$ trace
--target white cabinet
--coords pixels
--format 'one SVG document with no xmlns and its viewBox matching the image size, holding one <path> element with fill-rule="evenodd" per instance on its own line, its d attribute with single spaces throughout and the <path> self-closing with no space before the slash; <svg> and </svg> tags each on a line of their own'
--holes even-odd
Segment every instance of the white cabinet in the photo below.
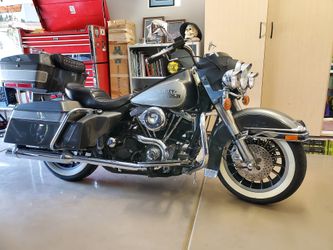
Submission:
<svg viewBox="0 0 333 250">
<path fill-rule="evenodd" d="M 311 135 L 320 135 L 322 125 L 329 75 L 329 66 L 331 61 L 333 40 L 333 0 L 327 0 L 237 0 L 206 0 L 205 45 L 206 52 L 210 42 L 216 44 L 219 50 L 226 52 L 235 58 L 254 64 L 254 70 L 258 71 L 261 76 L 251 96 L 252 96 L 252 105 L 279 110 L 295 118 L 304 120 L 308 127 Z"/>
</svg>

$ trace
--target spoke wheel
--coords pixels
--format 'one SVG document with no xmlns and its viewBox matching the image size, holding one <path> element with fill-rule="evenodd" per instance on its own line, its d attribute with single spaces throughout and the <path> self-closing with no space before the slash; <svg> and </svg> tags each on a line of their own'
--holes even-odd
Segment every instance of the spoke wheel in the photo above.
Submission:
<svg viewBox="0 0 333 250">
<path fill-rule="evenodd" d="M 286 198 L 296 191 L 304 178 L 306 167 L 306 160 L 302 145 L 295 143 L 290 143 L 280 140 L 258 139 L 248 139 L 246 142 L 256 161 L 257 167 L 250 170 L 239 165 L 235 162 L 233 154 L 238 153 L 236 146 L 231 141 L 224 149 L 221 162 L 219 178 L 222 182 L 229 190 L 240 198 L 251 202 L 264 204 L 279 201 Z"/>
</svg>

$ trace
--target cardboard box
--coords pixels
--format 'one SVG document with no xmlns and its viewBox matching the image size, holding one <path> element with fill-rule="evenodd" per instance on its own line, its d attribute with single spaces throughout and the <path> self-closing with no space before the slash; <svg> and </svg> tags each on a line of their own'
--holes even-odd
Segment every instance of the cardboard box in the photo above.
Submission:
<svg viewBox="0 0 333 250">
<path fill-rule="evenodd" d="M 121 58 L 123 56 L 127 56 L 128 54 L 128 43 L 123 43 L 109 42 L 109 55 L 110 59 L 115 58 Z"/>
<path fill-rule="evenodd" d="M 127 20 L 121 19 L 117 20 L 112 20 L 108 21 L 108 26 L 109 30 L 125 30 L 123 29 L 135 30 L 135 23 L 131 22 Z"/>
<path fill-rule="evenodd" d="M 113 43 L 109 42 L 109 52 L 110 72 L 110 76 L 112 77 L 116 75 L 117 76 L 125 77 L 124 75 L 128 76 L 129 72 L 128 65 L 128 55 L 127 57 L 128 51 L 128 44 L 126 43 L 119 43 L 121 44 Z"/>
<path fill-rule="evenodd" d="M 129 77 L 111 77 L 111 95 L 112 99 L 115 99 L 121 96 L 127 95 L 130 93 L 129 82 Z"/>
<path fill-rule="evenodd" d="M 128 61 L 127 57 L 126 59 L 118 58 L 114 58 L 116 59 L 110 59 L 110 76 L 112 77 L 116 75 L 118 76 L 121 75 L 127 75 L 128 77 L 129 72 L 128 65 Z"/>
<path fill-rule="evenodd" d="M 122 43 L 129 43 L 134 44 L 136 39 L 134 35 L 129 33 L 125 33 L 125 32 L 123 33 L 109 33 L 109 41 L 117 42 Z"/>
<path fill-rule="evenodd" d="M 129 43 L 134 44 L 136 41 L 136 31 L 135 24 L 126 20 L 111 20 L 113 21 L 108 21 L 108 25 L 109 41 L 121 43 Z"/>
</svg>

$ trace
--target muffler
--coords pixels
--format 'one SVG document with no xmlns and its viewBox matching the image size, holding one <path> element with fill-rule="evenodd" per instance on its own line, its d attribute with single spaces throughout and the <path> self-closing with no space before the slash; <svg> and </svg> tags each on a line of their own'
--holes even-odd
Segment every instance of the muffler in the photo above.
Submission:
<svg viewBox="0 0 333 250">
<path fill-rule="evenodd" d="M 87 164 L 98 165 L 105 167 L 117 168 L 127 170 L 143 170 L 147 168 L 153 167 L 168 167 L 187 166 L 191 163 L 187 161 L 174 161 L 152 162 L 141 162 L 135 163 L 123 162 L 112 160 L 100 159 L 96 158 L 92 158 L 85 156 L 77 156 L 70 153 L 65 153 L 59 154 L 43 150 L 33 149 L 27 149 L 11 148 L 6 151 L 6 155 L 11 157 L 43 161 L 60 163 L 61 164 L 70 164 L 74 162 L 87 163 Z"/>
</svg>

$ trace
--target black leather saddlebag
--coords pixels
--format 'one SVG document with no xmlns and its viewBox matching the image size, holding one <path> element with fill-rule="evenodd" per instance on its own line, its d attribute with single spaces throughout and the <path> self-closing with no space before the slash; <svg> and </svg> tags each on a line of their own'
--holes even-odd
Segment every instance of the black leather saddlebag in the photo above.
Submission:
<svg viewBox="0 0 333 250">
<path fill-rule="evenodd" d="M 4 142 L 47 149 L 50 149 L 51 142 L 60 126 L 68 113 L 74 109 L 82 109 L 81 105 L 75 101 L 51 101 L 47 102 L 38 102 L 18 105 L 13 111 L 5 136 Z M 108 135 L 113 126 L 120 120 L 121 114 L 117 112 L 105 112 L 101 114 L 87 114 L 83 109 L 71 114 L 69 119 L 66 123 L 55 144 L 55 149 L 63 149 L 74 150 L 85 149 L 96 146 L 98 138 Z"/>
<path fill-rule="evenodd" d="M 74 83 L 83 84 L 86 77 L 84 73 L 85 71 L 85 65 L 81 62 L 74 60 L 58 54 L 51 55 L 47 54 L 31 54 L 27 55 L 18 55 L 2 58 L 0 61 L 0 82 L 6 87 L 32 91 L 38 93 L 48 93 L 63 92 L 68 83 Z"/>
</svg>

